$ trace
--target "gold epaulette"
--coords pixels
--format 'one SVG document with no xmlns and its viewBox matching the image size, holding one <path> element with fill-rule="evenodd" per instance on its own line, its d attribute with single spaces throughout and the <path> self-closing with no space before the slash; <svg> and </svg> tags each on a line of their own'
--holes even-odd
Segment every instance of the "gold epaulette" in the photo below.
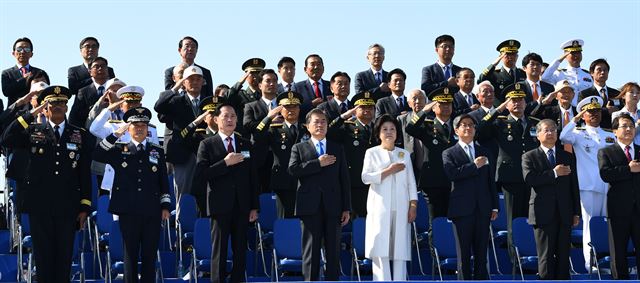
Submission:
<svg viewBox="0 0 640 283">
<path fill-rule="evenodd" d="M 197 133 L 199 133 L 206 132 L 206 128 L 198 128 L 194 131 Z"/>
<path fill-rule="evenodd" d="M 425 119 L 424 122 L 427 123 L 434 123 L 434 120 L 430 119 Z"/>
<path fill-rule="evenodd" d="M 155 147 L 160 148 L 162 148 L 160 145 L 149 141 L 146 143 L 148 144 Z"/>
<path fill-rule="evenodd" d="M 284 125 L 281 123 L 274 123 L 270 124 L 270 127 L 281 127 Z"/>
<path fill-rule="evenodd" d="M 149 123 L 148 126 L 154 128 L 155 128 L 157 127 L 153 124 Z"/>
<path fill-rule="evenodd" d="M 265 123 L 261 121 L 256 128 L 257 130 L 262 131 L 266 125 L 265 124 Z"/>
<path fill-rule="evenodd" d="M 529 118 L 529 119 L 539 122 L 540 120 L 541 119 L 531 116 L 527 118 Z"/>
<path fill-rule="evenodd" d="M 189 131 L 188 128 L 184 128 L 180 133 L 180 134 L 182 138 L 186 138 L 186 135 L 187 137 Z"/>
<path fill-rule="evenodd" d="M 504 120 L 508 119 L 508 116 L 501 115 L 496 118 L 498 119 L 504 119 Z"/>
<path fill-rule="evenodd" d="M 486 68 L 482 71 L 482 75 L 486 75 L 485 76 L 488 74 L 489 70 Z"/>
<path fill-rule="evenodd" d="M 357 122 L 353 120 L 345 120 L 344 123 L 347 124 L 354 124 Z"/>
<path fill-rule="evenodd" d="M 240 132 L 234 131 L 234 134 L 240 137 L 242 137 L 242 134 L 238 133 Z"/>
<path fill-rule="evenodd" d="M 122 123 L 125 121 L 121 120 L 112 119 L 107 121 L 109 122 L 107 123 Z"/>
</svg>

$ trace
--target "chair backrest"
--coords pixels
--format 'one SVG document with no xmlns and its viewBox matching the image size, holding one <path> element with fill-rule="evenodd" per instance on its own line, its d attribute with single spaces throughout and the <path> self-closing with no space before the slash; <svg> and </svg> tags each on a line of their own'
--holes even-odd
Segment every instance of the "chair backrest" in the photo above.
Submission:
<svg viewBox="0 0 640 283">
<path fill-rule="evenodd" d="M 440 258 L 457 258 L 455 238 L 452 223 L 445 217 L 437 217 L 432 220 L 432 242 L 433 246 L 437 249 L 438 254 Z"/>
<path fill-rule="evenodd" d="M 30 226 L 29 215 L 26 213 L 22 213 L 20 216 L 20 224 L 22 227 L 22 233 L 23 237 L 29 235 L 30 235 Z"/>
<path fill-rule="evenodd" d="M 260 216 L 258 220 L 263 231 L 268 232 L 273 231 L 273 227 L 274 223 L 278 216 L 277 214 L 276 195 L 271 193 L 264 193 L 259 196 L 260 210 Z"/>
<path fill-rule="evenodd" d="M 355 250 L 358 257 L 364 257 L 365 251 L 365 246 L 366 224 L 366 219 L 361 217 L 355 219 L 352 223 L 352 246 Z"/>
<path fill-rule="evenodd" d="M 111 228 L 112 222 L 114 223 L 113 216 L 109 211 L 109 207 L 110 195 L 103 195 L 98 198 L 96 216 L 96 223 L 99 233 L 103 234 L 109 232 Z"/>
<path fill-rule="evenodd" d="M 209 218 L 197 218 L 194 225 L 193 236 L 193 246 L 196 251 L 196 259 L 209 259 L 211 255 L 212 240 L 211 235 L 211 223 Z"/>
<path fill-rule="evenodd" d="M 277 219 L 274 224 L 274 233 L 273 244 L 278 258 L 301 259 L 302 257 L 302 240 L 301 223 L 299 219 Z"/>
<path fill-rule="evenodd" d="M 112 263 L 124 260 L 123 241 L 119 221 L 112 221 L 111 226 L 109 233 L 109 251 Z"/>
<path fill-rule="evenodd" d="M 513 218 L 512 229 L 512 237 L 514 245 L 518 248 L 519 256 L 537 256 L 537 252 L 533 228 L 532 226 L 528 224 L 526 217 L 519 217 L 514 219 Z"/>
<path fill-rule="evenodd" d="M 499 231 L 506 231 L 507 229 L 507 218 L 505 206 L 505 201 L 504 196 L 503 194 L 499 194 L 498 202 L 499 204 L 499 211 L 498 216 L 495 220 L 491 222 L 493 228 L 495 234 Z"/>
<path fill-rule="evenodd" d="M 194 225 L 196 220 L 198 216 L 197 206 L 195 198 L 189 194 L 182 194 L 179 201 L 179 207 L 178 205 L 179 210 L 178 219 L 180 222 L 182 228 L 182 232 L 194 232 Z"/>
<path fill-rule="evenodd" d="M 590 224 L 589 231 L 591 238 L 591 244 L 594 246 L 597 253 L 609 253 L 608 234 L 608 225 L 606 217 L 602 216 L 595 216 L 590 219 L 589 226 Z"/>
<path fill-rule="evenodd" d="M 422 193 L 423 192 L 418 192 L 417 212 L 417 216 L 415 221 L 416 229 L 417 227 L 417 232 L 420 233 L 427 232 L 429 229 L 429 212 L 426 199 Z"/>
</svg>

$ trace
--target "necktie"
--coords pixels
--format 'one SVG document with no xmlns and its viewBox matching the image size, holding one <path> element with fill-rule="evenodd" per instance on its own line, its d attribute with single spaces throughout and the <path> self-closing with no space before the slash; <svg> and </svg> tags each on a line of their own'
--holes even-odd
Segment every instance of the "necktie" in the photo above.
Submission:
<svg viewBox="0 0 640 283">
<path fill-rule="evenodd" d="M 98 97 L 102 97 L 102 96 L 104 93 L 105 87 L 103 86 L 99 86 L 97 90 Z"/>
<path fill-rule="evenodd" d="M 556 160 L 555 158 L 553 149 L 549 149 L 547 152 L 547 155 L 549 163 L 552 168 L 556 166 Z"/>
<path fill-rule="evenodd" d="M 511 77 L 512 78 L 515 80 L 514 70 L 512 69 L 510 69 L 509 72 L 509 74 Z"/>
<path fill-rule="evenodd" d="M 626 157 L 629 162 L 632 160 L 630 152 L 630 147 L 628 144 L 625 148 L 625 153 Z"/>
<path fill-rule="evenodd" d="M 314 88 L 315 97 L 317 98 L 321 98 L 322 96 L 320 91 L 318 82 L 314 82 L 313 86 Z"/>
<path fill-rule="evenodd" d="M 20 70 L 22 75 L 24 76 L 27 72 L 27 71 L 26 67 L 21 67 Z"/>
<path fill-rule="evenodd" d="M 465 148 L 467 154 L 471 162 L 473 162 L 475 158 L 474 159 L 474 155 L 470 145 L 466 145 Z"/>
<path fill-rule="evenodd" d="M 287 92 L 291 91 L 291 84 L 290 83 L 286 85 L 286 92 Z"/>
<path fill-rule="evenodd" d="M 537 83 L 533 83 L 532 86 L 532 92 L 533 100 L 536 101 L 538 100 L 539 95 L 537 89 Z"/>
<path fill-rule="evenodd" d="M 230 153 L 234 153 L 235 151 L 233 145 L 233 139 L 231 137 L 227 137 L 226 139 L 227 143 L 227 152 Z"/>
<path fill-rule="evenodd" d="M 444 76 L 445 80 L 447 80 L 451 77 L 450 70 L 449 66 L 447 65 L 445 65 L 444 68 Z"/>
<path fill-rule="evenodd" d="M 605 105 L 606 105 L 608 100 L 605 88 L 604 87 L 600 89 L 601 96 L 603 99 Z"/>
<path fill-rule="evenodd" d="M 290 132 L 291 136 L 293 136 L 296 140 L 297 142 L 297 138 L 298 134 L 296 125 L 292 124 L 290 128 Z"/>
<path fill-rule="evenodd" d="M 276 107 L 275 102 L 276 100 L 275 99 L 273 100 L 269 103 L 268 102 L 268 106 L 269 110 L 271 110 L 275 108 Z"/>
<path fill-rule="evenodd" d="M 380 85 L 382 82 L 381 76 L 380 72 L 376 72 L 375 75 L 375 79 L 378 85 Z"/>
<path fill-rule="evenodd" d="M 141 154 L 144 153 L 144 145 L 141 143 L 140 142 L 137 146 L 137 154 Z"/>
<path fill-rule="evenodd" d="M 474 104 L 473 101 L 472 96 L 473 95 L 469 94 L 467 96 L 467 102 L 469 107 L 473 105 Z"/>
<path fill-rule="evenodd" d="M 324 153 L 323 144 L 320 140 L 317 145 L 317 151 L 319 156 L 323 155 Z"/>
<path fill-rule="evenodd" d="M 570 110 L 566 110 L 564 113 L 563 121 L 562 125 L 563 127 L 567 125 L 569 122 L 569 111 L 572 111 Z M 567 143 L 563 145 L 564 150 L 570 153 L 573 153 L 572 145 L 568 143 Z"/>
<path fill-rule="evenodd" d="M 61 138 L 60 132 L 59 131 L 60 127 L 59 125 L 55 125 L 54 128 L 54 133 L 56 138 L 56 142 L 59 142 Z"/>
<path fill-rule="evenodd" d="M 399 98 L 396 98 L 396 100 L 398 108 L 398 112 L 402 111 L 403 107 L 403 101 L 401 97 L 397 97 Z"/>
<path fill-rule="evenodd" d="M 341 107 L 340 110 L 340 114 L 342 114 L 346 112 L 347 110 L 348 112 L 348 108 L 346 102 L 342 102 L 340 106 Z"/>
<path fill-rule="evenodd" d="M 196 98 L 192 100 L 192 109 L 195 116 L 198 116 L 199 114 L 198 108 L 199 100 L 200 99 Z"/>
<path fill-rule="evenodd" d="M 443 128 L 447 137 L 451 136 L 450 135 L 449 127 L 447 123 L 444 123 L 443 126 Z"/>
</svg>

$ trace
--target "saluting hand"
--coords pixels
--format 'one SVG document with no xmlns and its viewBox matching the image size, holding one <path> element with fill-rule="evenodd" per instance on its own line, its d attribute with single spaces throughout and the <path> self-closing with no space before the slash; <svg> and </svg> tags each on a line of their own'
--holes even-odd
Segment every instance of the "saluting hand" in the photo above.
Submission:
<svg viewBox="0 0 640 283">
<path fill-rule="evenodd" d="M 342 119 L 346 119 L 345 120 L 349 119 L 354 115 L 357 108 L 361 106 L 358 105 L 348 110 L 342 114 L 340 115 Z"/>
<path fill-rule="evenodd" d="M 573 122 L 577 124 L 581 119 L 584 114 L 587 110 L 586 109 L 581 111 L 573 118 Z"/>
<path fill-rule="evenodd" d="M 435 101 L 433 101 L 425 105 L 423 109 L 422 110 L 422 111 L 427 112 L 431 112 L 433 107 L 434 107 L 437 102 Z"/>
<path fill-rule="evenodd" d="M 212 113 L 212 111 L 210 110 L 206 111 L 205 111 L 196 118 L 192 123 L 196 125 L 196 126 L 200 124 L 208 114 Z"/>
<path fill-rule="evenodd" d="M 555 91 L 542 98 L 542 96 L 539 97 L 539 101 L 541 98 L 541 104 L 545 105 L 549 105 L 552 101 L 556 99 L 558 92 L 555 92 Z"/>
<path fill-rule="evenodd" d="M 40 113 L 47 107 L 49 103 L 47 102 L 44 103 L 37 107 L 32 109 L 30 112 L 33 115 L 39 114 Z"/>
<path fill-rule="evenodd" d="M 109 111 L 113 112 L 119 108 L 120 108 L 120 105 L 124 103 L 124 100 L 120 100 L 115 102 L 114 102 L 110 104 L 107 108 Z M 106 92 L 105 95 L 107 95 Z"/>
<path fill-rule="evenodd" d="M 115 135 L 118 139 L 119 138 L 128 130 L 130 123 L 125 123 L 115 131 L 114 132 L 114 137 Z"/>
<path fill-rule="evenodd" d="M 25 105 L 30 102 L 33 96 L 38 94 L 42 91 L 32 91 L 34 92 L 30 92 L 24 96 L 15 101 L 16 106 L 20 106 Z"/>
<path fill-rule="evenodd" d="M 268 112 L 267 116 L 272 119 L 276 117 L 281 111 L 283 107 L 282 105 L 278 105 L 278 106 L 272 109 Z"/>
<path fill-rule="evenodd" d="M 507 98 L 503 103 L 499 105 L 496 109 L 498 112 L 503 112 L 505 110 L 508 103 L 511 99 L 512 98 Z"/>
</svg>

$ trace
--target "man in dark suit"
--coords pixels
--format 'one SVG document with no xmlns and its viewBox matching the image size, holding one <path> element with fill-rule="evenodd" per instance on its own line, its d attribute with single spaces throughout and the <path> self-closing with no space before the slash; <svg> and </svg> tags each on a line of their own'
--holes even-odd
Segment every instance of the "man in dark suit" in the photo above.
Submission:
<svg viewBox="0 0 640 283">
<path fill-rule="evenodd" d="M 611 129 L 611 117 L 612 113 L 621 109 L 624 105 L 624 100 L 619 97 L 620 93 L 617 89 L 607 86 L 606 83 L 610 69 L 608 62 L 604 59 L 600 58 L 592 62 L 589 69 L 590 75 L 593 77 L 594 83 L 592 87 L 582 90 L 578 95 L 578 101 L 590 96 L 600 96 L 604 102 L 604 106 L 602 110 L 602 117 L 600 127 L 606 129 Z"/>
<path fill-rule="evenodd" d="M 296 91 L 294 79 L 295 77 L 295 61 L 293 58 L 285 56 L 280 59 L 277 65 L 281 81 L 278 83 L 277 92 L 279 94 L 283 92 Z"/>
<path fill-rule="evenodd" d="M 28 150 L 25 180 L 25 210 L 29 216 L 34 253 L 39 282 L 68 282 L 70 277 L 74 236 L 77 229 L 83 228 L 87 214 L 91 211 L 91 190 L 90 165 L 92 145 L 87 143 L 88 134 L 84 130 L 68 123 L 66 119 L 67 101 L 71 95 L 65 86 L 49 86 L 38 95 L 39 106 L 23 114 L 11 123 L 3 135 L 2 145 L 11 148 L 23 148 Z M 47 118 L 46 124 L 33 123 L 35 115 L 44 111 Z"/>
<path fill-rule="evenodd" d="M 435 50 L 438 56 L 438 61 L 434 64 L 423 68 L 422 70 L 421 89 L 428 94 L 437 88 L 448 87 L 452 88 L 452 91 L 457 91 L 457 87 L 455 83 L 455 76 L 461 68 L 451 62 L 454 55 L 455 47 L 455 39 L 449 35 L 440 35 L 435 40 Z"/>
<path fill-rule="evenodd" d="M 444 150 L 454 145 L 457 138 L 454 134 L 453 127 L 451 121 L 453 94 L 452 90 L 446 86 L 432 91 L 429 95 L 430 103 L 425 105 L 423 109 L 415 115 L 405 129 L 406 133 L 421 141 L 424 146 L 428 149 L 428 159 L 423 163 L 418 184 L 418 188 L 424 191 L 429 201 L 429 214 L 430 218 L 443 217 L 447 215 L 449 200 L 449 196 L 451 189 L 451 184 L 444 171 L 442 160 L 442 154 Z M 426 117 L 433 111 L 436 117 L 432 120 Z"/>
<path fill-rule="evenodd" d="M 482 71 L 478 79 L 478 83 L 487 80 L 491 83 L 494 89 L 500 92 L 507 86 L 513 84 L 526 78 L 525 72 L 521 69 L 517 68 L 518 51 L 521 45 L 520 42 L 514 39 L 510 39 L 502 42 L 495 49 L 500 53 L 499 57 L 495 59 L 495 61 Z M 502 67 L 497 69 L 497 65 L 502 61 Z"/>
<path fill-rule="evenodd" d="M 555 86 L 540 79 L 541 73 L 542 60 L 541 56 L 535 53 L 530 53 L 525 55 L 522 61 L 523 69 L 526 75 L 526 79 L 520 82 L 522 84 L 525 95 L 525 102 L 529 104 L 536 101 L 539 101 L 540 97 L 545 97 L 554 91 L 554 87 Z M 501 103 L 505 101 L 505 97 L 501 97 L 499 101 Z"/>
<path fill-rule="evenodd" d="M 556 84 L 554 92 L 551 93 L 549 99 L 543 99 L 540 107 L 536 108 L 530 115 L 539 119 L 550 119 L 557 124 L 558 136 L 562 130 L 578 113 L 575 107 L 571 105 L 574 95 L 574 91 L 570 84 L 567 80 L 561 80 Z M 573 147 L 569 144 L 563 145 L 559 139 L 556 139 L 557 146 L 570 153 L 573 153 Z M 551 103 L 552 99 L 556 99 L 558 103 Z"/>
<path fill-rule="evenodd" d="M 350 78 L 348 74 L 344 72 L 339 71 L 332 75 L 330 82 L 333 99 L 326 100 L 316 107 L 324 111 L 329 121 L 333 121 L 333 120 L 353 107 L 353 104 L 349 101 L 348 97 L 350 92 Z"/>
<path fill-rule="evenodd" d="M 302 95 L 304 100 L 301 109 L 301 117 L 305 117 L 308 112 L 322 103 L 322 102 L 327 101 L 333 96 L 331 92 L 329 81 L 323 80 L 322 76 L 324 72 L 324 66 L 322 58 L 316 54 L 311 54 L 306 57 L 305 62 L 305 72 L 309 79 L 297 82 L 295 87 L 298 93 Z"/>
<path fill-rule="evenodd" d="M 612 124 L 617 139 L 616 143 L 603 148 L 598 151 L 598 162 L 600 175 L 605 182 L 609 183 L 607 198 L 607 215 L 609 219 L 609 239 L 612 261 L 611 268 L 614 279 L 629 280 L 627 257 L 627 248 L 629 241 L 633 240 L 636 262 L 640 262 L 640 213 L 640 145 L 632 143 L 636 132 L 633 118 L 625 113 L 615 118 Z"/>
<path fill-rule="evenodd" d="M 522 173 L 525 181 L 531 188 L 528 223 L 534 227 L 534 233 L 538 258 L 538 270 L 539 278 L 543 280 L 570 280 L 570 263 L 571 229 L 579 224 L 581 212 L 580 199 L 575 162 L 572 155 L 557 147 L 558 133 L 557 127 L 552 119 L 543 119 L 536 125 L 537 137 L 540 142 L 541 146 L 522 155 Z"/>
<path fill-rule="evenodd" d="M 227 249 L 229 237 L 231 237 L 233 256 L 233 265 L 230 282 L 245 282 L 247 238 L 248 223 L 257 220 L 259 207 L 257 177 L 250 153 L 252 145 L 250 141 L 235 133 L 237 117 L 234 109 L 231 105 L 222 103 L 214 113 L 214 119 L 218 127 L 218 134 L 202 141 L 198 150 L 197 161 L 197 176 L 204 176 L 211 191 L 209 198 L 209 204 L 212 224 L 211 231 L 213 240 L 211 262 L 211 280 L 218 283 L 225 282 Z"/>
<path fill-rule="evenodd" d="M 426 151 L 421 141 L 408 134 L 405 129 L 417 113 L 423 109 L 426 103 L 426 96 L 422 90 L 418 89 L 413 89 L 407 95 L 407 99 L 409 106 L 412 110 L 405 113 L 396 118 L 400 122 L 402 133 L 401 139 L 402 143 L 401 147 L 410 152 L 413 169 L 416 179 L 416 183 L 418 182 L 423 162 L 426 160 L 427 156 L 425 155 Z"/>
<path fill-rule="evenodd" d="M 231 87 L 227 93 L 228 102 L 234 106 L 239 119 L 238 128 L 235 130 L 242 134 L 249 135 L 250 131 L 246 130 L 243 125 L 244 119 L 243 117 L 244 113 L 245 105 L 255 101 L 260 100 L 261 94 L 260 95 L 259 83 L 261 79 L 259 75 L 264 68 L 266 64 L 264 60 L 260 58 L 251 58 L 244 62 L 241 68 L 244 72 L 242 78 Z M 243 89 L 243 85 L 245 81 L 248 83 L 247 89 Z"/>
<path fill-rule="evenodd" d="M 454 119 L 453 124 L 456 133 L 459 139 L 455 145 L 445 150 L 442 157 L 444 171 L 451 183 L 452 188 L 447 216 L 454 223 L 458 262 L 458 280 L 489 280 L 486 257 L 489 235 L 487 231 L 490 221 L 497 219 L 498 207 L 498 199 L 496 185 L 494 179 L 494 165 L 489 163 L 490 152 L 486 148 L 474 143 L 476 121 L 468 114 L 462 114 Z M 473 255 L 473 274 L 471 268 L 471 259 Z"/>
<path fill-rule="evenodd" d="M 44 70 L 31 66 L 30 61 L 33 55 L 33 44 L 29 38 L 24 37 L 18 39 L 14 42 L 12 54 L 16 59 L 16 66 L 3 70 L 1 77 L 2 92 L 8 99 L 7 105 L 11 105 L 18 99 L 22 97 L 28 93 L 31 85 L 27 83 L 34 75 L 41 73 L 46 78 L 46 82 L 49 83 L 49 78 L 47 74 Z M 0 103 L 0 109 L 4 109 L 3 103 Z"/>
<path fill-rule="evenodd" d="M 311 138 L 305 125 L 299 122 L 300 105 L 302 101 L 302 96 L 295 92 L 291 91 L 278 94 L 277 101 L 279 106 L 269 111 L 267 115 L 256 128 L 254 132 L 254 136 L 256 147 L 266 146 L 273 154 L 273 164 L 269 171 L 272 176 L 270 179 L 270 189 L 276 193 L 277 199 L 278 214 L 280 218 L 291 218 L 295 217 L 295 210 L 296 192 L 298 184 L 298 179 L 290 175 L 287 169 L 291 154 L 291 149 L 293 145 L 301 141 L 307 141 Z M 279 114 L 283 120 L 274 122 L 274 119 L 278 119 Z"/>
<path fill-rule="evenodd" d="M 392 70 L 388 73 L 386 83 L 391 92 L 391 95 L 383 97 L 377 100 L 375 107 L 376 107 L 376 119 L 385 114 L 388 114 L 395 118 L 407 111 L 411 110 L 407 102 L 407 100 L 404 94 L 406 78 L 406 73 L 400 69 L 397 68 Z"/>
<path fill-rule="evenodd" d="M 358 93 L 367 91 L 372 94 L 373 94 L 376 101 L 379 99 L 390 95 L 390 90 L 387 83 L 388 72 L 382 69 L 382 65 L 385 58 L 385 50 L 383 46 L 377 43 L 375 43 L 368 47 L 367 55 L 367 59 L 371 67 L 364 71 L 358 72 L 355 77 L 355 92 Z"/>
<path fill-rule="evenodd" d="M 302 220 L 302 239 L 303 261 L 302 269 L 305 281 L 318 281 L 320 271 L 321 247 L 324 243 L 325 263 L 326 270 L 324 280 L 329 281 L 337 281 L 339 276 L 340 228 L 348 223 L 350 216 L 350 185 L 349 174 L 344 151 L 340 145 L 326 139 L 327 125 L 326 115 L 320 109 L 313 109 L 308 114 L 306 119 L 311 138 L 310 140 L 298 143 L 293 146 L 288 169 L 290 174 L 300 180 L 296 198 L 296 215 Z"/>
<path fill-rule="evenodd" d="M 108 65 L 107 59 L 100 57 L 96 57 L 89 65 L 92 83 L 82 88 L 78 91 L 69 115 L 69 119 L 70 123 L 85 129 L 87 119 L 91 108 L 104 94 L 107 90 L 107 81 L 109 80 Z"/>
<path fill-rule="evenodd" d="M 166 221 L 170 215 L 169 211 L 171 203 L 167 173 L 164 164 L 164 156 L 163 149 L 158 145 L 147 142 L 148 124 L 152 114 L 149 109 L 142 107 L 137 107 L 127 111 L 124 116 L 125 124 L 99 143 L 94 152 L 93 159 L 111 165 L 115 171 L 115 177 L 109 205 L 109 212 L 118 215 L 125 249 L 124 254 L 124 280 L 128 282 L 138 282 L 138 261 L 141 260 L 140 281 L 145 282 L 153 281 L 155 277 L 157 254 L 161 229 L 161 221 Z M 126 143 L 116 142 L 127 131 L 132 139 Z"/>
<path fill-rule="evenodd" d="M 208 69 L 199 65 L 194 63 L 195 58 L 197 54 L 199 46 L 197 40 L 190 36 L 186 36 L 180 40 L 178 46 L 178 51 L 181 57 L 181 62 L 190 66 L 195 66 L 199 67 L 202 71 L 204 80 L 204 84 L 202 88 L 202 94 L 205 96 L 213 96 L 213 83 L 211 73 Z M 173 76 L 173 67 L 170 67 L 165 70 L 164 75 L 164 80 L 165 90 L 171 90 L 175 84 Z"/>
<path fill-rule="evenodd" d="M 470 115 L 474 118 L 476 122 L 481 121 L 490 111 L 494 110 L 494 103 L 495 97 L 494 88 L 489 81 L 482 81 L 474 88 L 476 96 L 480 105 L 481 106 L 477 109 L 468 113 Z M 489 162 L 495 166 L 499 150 L 498 142 L 494 139 L 488 139 L 483 141 L 477 140 L 476 142 L 490 151 L 491 153 Z"/>
<path fill-rule="evenodd" d="M 475 95 L 472 91 L 473 91 L 475 76 L 474 72 L 470 69 L 465 67 L 460 70 L 456 75 L 456 83 L 460 90 L 454 94 L 453 107 L 453 113 L 452 117 L 456 117 L 462 114 L 471 112 L 479 108 L 480 104 Z"/>
<path fill-rule="evenodd" d="M 179 129 L 183 129 L 197 117 L 201 114 L 201 110 L 198 106 L 201 100 L 212 95 L 206 95 L 201 92 L 204 81 L 202 70 L 196 66 L 190 66 L 183 72 L 183 78 L 176 83 L 176 87 L 179 85 L 183 87 L 185 91 L 184 96 L 174 91 L 166 91 L 161 94 L 154 107 L 155 111 L 165 116 L 165 118 L 171 121 L 171 128 L 176 130 L 171 134 L 174 136 L 180 135 Z M 196 162 L 196 153 L 188 144 L 179 142 L 173 138 L 168 141 L 166 148 L 166 160 L 174 165 L 174 181 L 177 192 L 181 193 L 190 193 Z"/>
<path fill-rule="evenodd" d="M 346 161 L 349 169 L 351 189 L 351 206 L 355 215 L 359 217 L 366 217 L 367 213 L 367 199 L 369 190 L 369 186 L 364 184 L 361 177 L 364 159 L 366 150 L 376 145 L 376 139 L 373 135 L 374 122 L 374 96 L 368 92 L 364 92 L 355 95 L 352 99 L 353 108 L 334 119 L 330 124 L 327 133 L 327 138 L 332 141 L 335 141 L 341 144 L 345 152 Z M 351 119 L 354 115 L 355 119 Z"/>
<path fill-rule="evenodd" d="M 68 68 L 68 86 L 72 94 L 72 95 L 77 94 L 80 89 L 91 84 L 93 82 L 92 77 L 90 74 L 90 63 L 99 56 L 99 51 L 100 45 L 98 41 L 95 37 L 86 37 L 81 40 L 79 45 L 80 53 L 83 59 L 83 63 L 79 65 Z M 115 78 L 114 69 L 108 66 L 108 71 L 109 79 Z M 84 126 L 83 124 L 78 126 Z"/>
</svg>

